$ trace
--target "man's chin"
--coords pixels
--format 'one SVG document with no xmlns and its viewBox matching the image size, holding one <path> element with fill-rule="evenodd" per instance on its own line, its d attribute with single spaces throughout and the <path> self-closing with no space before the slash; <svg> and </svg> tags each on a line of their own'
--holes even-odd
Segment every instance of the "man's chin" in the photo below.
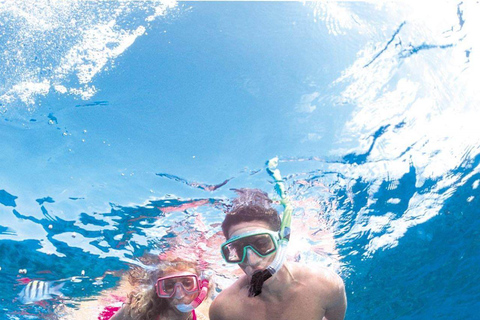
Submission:
<svg viewBox="0 0 480 320">
<path fill-rule="evenodd" d="M 243 269 L 243 270 L 246 275 L 250 278 L 252 277 L 255 272 L 263 270 L 263 268 L 258 268 L 260 267 L 255 268 L 248 266 Z"/>
</svg>

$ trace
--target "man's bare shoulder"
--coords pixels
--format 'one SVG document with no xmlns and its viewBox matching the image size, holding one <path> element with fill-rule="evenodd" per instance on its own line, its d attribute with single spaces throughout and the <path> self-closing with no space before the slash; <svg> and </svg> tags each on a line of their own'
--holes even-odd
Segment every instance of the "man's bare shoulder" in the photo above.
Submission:
<svg viewBox="0 0 480 320">
<path fill-rule="evenodd" d="M 231 302 L 234 301 L 238 301 L 239 297 L 241 296 L 240 292 L 245 286 L 245 276 L 243 276 L 232 284 L 232 285 L 221 291 L 219 295 L 215 298 L 210 308 L 209 314 L 210 316 L 210 320 L 221 320 L 225 319 L 230 318 L 232 314 L 235 310 L 235 305 L 239 305 Z"/>
<path fill-rule="evenodd" d="M 312 294 L 318 298 L 318 302 L 322 305 L 325 310 L 325 318 L 335 320 L 345 319 L 344 318 L 347 303 L 344 283 L 341 277 L 331 269 L 324 267 L 319 267 L 307 266 L 299 264 L 293 268 L 293 273 L 296 279 L 303 283 L 306 283 L 306 285 Z"/>
<path fill-rule="evenodd" d="M 326 300 L 334 299 L 344 294 L 344 283 L 341 277 L 331 269 L 319 266 L 311 266 L 294 263 L 290 265 L 293 274 L 296 279 L 301 282 L 307 284 L 307 286 L 325 301 Z"/>
<path fill-rule="evenodd" d="M 298 279 L 311 281 L 317 284 L 320 282 L 328 286 L 337 286 L 341 284 L 343 285 L 343 281 L 339 275 L 332 270 L 332 269 L 320 266 L 311 266 L 295 263 L 288 265 L 291 269 L 294 276 Z"/>
<path fill-rule="evenodd" d="M 210 320 L 219 320 L 226 319 L 226 316 L 228 313 L 225 309 L 226 304 L 228 300 L 226 296 L 224 291 L 222 291 L 214 300 L 210 307 L 209 312 L 209 316 Z"/>
</svg>

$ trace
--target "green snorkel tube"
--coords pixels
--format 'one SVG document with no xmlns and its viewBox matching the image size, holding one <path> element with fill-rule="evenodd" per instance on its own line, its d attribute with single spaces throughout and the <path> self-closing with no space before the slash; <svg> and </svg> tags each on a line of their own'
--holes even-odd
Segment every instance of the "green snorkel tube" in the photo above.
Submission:
<svg viewBox="0 0 480 320">
<path fill-rule="evenodd" d="M 259 295 L 262 291 L 263 283 L 275 274 L 283 265 L 286 259 L 286 250 L 290 236 L 291 226 L 291 216 L 293 209 L 285 191 L 285 185 L 278 169 L 277 170 L 278 160 L 278 156 L 266 162 L 267 167 L 266 169 L 269 174 L 275 181 L 275 189 L 281 199 L 280 202 L 284 208 L 279 233 L 278 249 L 274 260 L 266 269 L 260 271 L 256 271 L 252 276 L 249 289 L 249 297 L 253 297 Z"/>
</svg>

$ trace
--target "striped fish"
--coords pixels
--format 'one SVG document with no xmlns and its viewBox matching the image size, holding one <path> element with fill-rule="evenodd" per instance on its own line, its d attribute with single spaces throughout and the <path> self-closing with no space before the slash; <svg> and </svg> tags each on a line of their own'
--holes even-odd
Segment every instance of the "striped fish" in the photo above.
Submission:
<svg viewBox="0 0 480 320">
<path fill-rule="evenodd" d="M 52 299 L 54 295 L 58 296 L 62 296 L 60 289 L 64 286 L 64 282 L 61 283 L 55 286 L 52 286 L 54 282 L 49 281 L 45 281 L 33 280 L 26 285 L 22 290 L 19 295 L 20 302 L 24 304 L 29 304 L 40 301 L 45 300 Z"/>
</svg>

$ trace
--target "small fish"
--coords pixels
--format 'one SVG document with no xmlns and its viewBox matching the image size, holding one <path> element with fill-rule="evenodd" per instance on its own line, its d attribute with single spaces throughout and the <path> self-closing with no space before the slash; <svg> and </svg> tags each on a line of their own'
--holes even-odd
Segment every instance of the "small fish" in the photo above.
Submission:
<svg viewBox="0 0 480 320">
<path fill-rule="evenodd" d="M 24 304 L 29 304 L 40 301 L 45 300 L 52 299 L 54 295 L 58 296 L 62 296 L 60 289 L 66 284 L 63 282 L 55 286 L 52 286 L 54 282 L 52 281 L 45 281 L 33 280 L 26 285 L 22 290 L 19 295 L 20 301 Z"/>
</svg>

